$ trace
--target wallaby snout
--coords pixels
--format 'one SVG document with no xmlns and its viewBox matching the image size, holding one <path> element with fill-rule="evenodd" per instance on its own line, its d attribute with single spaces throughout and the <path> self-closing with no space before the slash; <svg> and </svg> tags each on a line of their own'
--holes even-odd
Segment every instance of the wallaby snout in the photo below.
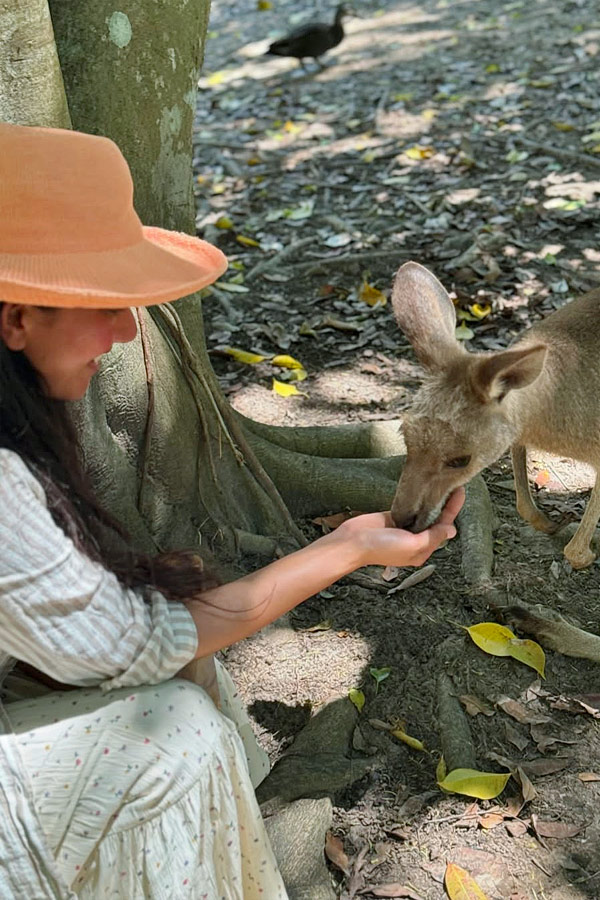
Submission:
<svg viewBox="0 0 600 900">
<path fill-rule="evenodd" d="M 455 337 L 456 318 L 453 303 L 440 282 L 423 267 L 411 261 L 397 271 L 391 296 L 395 317 L 427 373 L 403 426 L 408 455 L 392 506 L 392 516 L 396 526 L 417 532 L 434 523 L 450 493 L 512 448 L 518 512 L 536 528 L 549 532 L 553 525 L 533 504 L 526 473 L 526 445 L 590 463 L 598 472 L 600 468 L 600 367 L 597 362 L 600 348 L 600 290 L 595 290 L 569 303 L 532 328 L 510 349 L 488 353 L 468 353 Z M 565 555 L 575 569 L 588 565 L 595 559 L 589 545 L 600 515 L 600 482 L 598 478 L 577 533 L 565 548 Z"/>
</svg>

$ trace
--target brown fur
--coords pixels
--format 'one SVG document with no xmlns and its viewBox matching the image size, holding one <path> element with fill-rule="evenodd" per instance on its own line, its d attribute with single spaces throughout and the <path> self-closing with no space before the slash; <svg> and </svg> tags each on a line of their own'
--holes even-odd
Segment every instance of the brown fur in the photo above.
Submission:
<svg viewBox="0 0 600 900">
<path fill-rule="evenodd" d="M 600 289 L 581 296 L 533 327 L 511 349 L 489 353 L 467 353 L 455 337 L 455 316 L 453 304 L 440 282 L 423 267 L 411 261 L 400 268 L 394 282 L 392 301 L 397 322 L 411 341 L 427 375 L 403 424 L 408 455 L 391 510 L 397 526 L 420 532 L 434 521 L 450 492 L 464 483 L 511 448 L 517 495 L 517 508 L 521 516 L 537 529 L 550 532 L 556 526 L 534 505 L 527 478 L 526 447 L 531 447 L 580 460 L 600 469 Z M 565 556 L 575 568 L 587 567 L 595 558 L 589 546 L 600 515 L 600 482 L 598 478 L 578 530 L 565 549 Z"/>
</svg>

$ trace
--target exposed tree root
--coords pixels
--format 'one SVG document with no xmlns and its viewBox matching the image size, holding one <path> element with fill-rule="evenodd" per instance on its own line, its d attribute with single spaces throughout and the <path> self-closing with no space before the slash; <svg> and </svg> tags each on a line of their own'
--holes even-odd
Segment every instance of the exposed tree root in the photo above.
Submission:
<svg viewBox="0 0 600 900">
<path fill-rule="evenodd" d="M 352 739 L 358 716 L 356 709 L 347 698 L 341 698 L 328 704 L 313 717 L 298 735 L 292 745 L 275 765 L 272 771 L 257 789 L 257 796 L 260 803 L 277 797 L 284 801 L 290 801 L 304 797 L 331 797 L 363 776 L 374 767 L 374 759 L 361 757 L 352 751 Z"/>
<path fill-rule="evenodd" d="M 462 548 L 462 568 L 466 580 L 474 591 L 491 589 L 492 583 L 493 557 L 493 511 L 488 490 L 482 476 L 478 475 L 467 485 L 465 503 L 458 518 Z"/>
<path fill-rule="evenodd" d="M 544 646 L 564 655 L 587 659 L 600 664 L 600 636 L 586 631 L 568 622 L 558 613 L 541 605 L 532 605 L 521 602 L 500 609 L 503 620 L 520 631 L 533 636 Z"/>
<path fill-rule="evenodd" d="M 405 453 L 405 444 L 401 433 L 399 420 L 390 420 L 352 425 L 328 426 L 288 427 L 265 425 L 247 418 L 237 413 L 245 428 L 253 433 L 283 448 L 300 453 L 323 457 L 363 459 L 399 456 Z"/>
<path fill-rule="evenodd" d="M 477 769 L 477 760 L 467 717 L 457 697 L 453 682 L 443 670 L 438 676 L 437 685 L 438 722 L 442 751 L 448 773 L 458 768 Z"/>
<path fill-rule="evenodd" d="M 332 885 L 331 877 L 325 862 L 324 850 L 326 834 L 332 824 L 332 807 L 329 798 L 315 799 L 302 799 L 281 807 L 270 814 L 268 810 L 263 809 L 266 827 L 290 900 L 335 900 L 336 895 Z"/>
</svg>

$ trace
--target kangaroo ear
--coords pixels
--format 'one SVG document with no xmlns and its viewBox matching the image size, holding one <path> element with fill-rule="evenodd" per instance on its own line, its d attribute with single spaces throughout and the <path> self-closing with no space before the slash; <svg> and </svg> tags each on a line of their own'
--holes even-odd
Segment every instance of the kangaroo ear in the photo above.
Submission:
<svg viewBox="0 0 600 900">
<path fill-rule="evenodd" d="M 502 351 L 494 353 L 481 359 L 473 368 L 472 383 L 476 393 L 482 402 L 488 402 L 493 400 L 500 401 L 510 390 L 522 388 L 532 383 L 539 375 L 543 368 L 548 347 L 544 344 L 536 344 L 526 348 Z"/>
<path fill-rule="evenodd" d="M 401 266 L 395 276 L 392 293 L 392 304 L 396 320 L 399 326 L 411 342 L 418 358 L 423 365 L 432 369 L 442 368 L 449 359 L 465 352 L 455 337 L 456 318 L 454 306 L 447 292 L 437 278 L 423 266 L 411 261 Z"/>
</svg>

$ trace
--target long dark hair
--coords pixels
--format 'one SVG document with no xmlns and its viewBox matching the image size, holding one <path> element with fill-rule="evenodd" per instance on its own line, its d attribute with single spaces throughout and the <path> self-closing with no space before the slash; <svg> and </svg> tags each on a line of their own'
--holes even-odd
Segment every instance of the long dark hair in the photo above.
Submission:
<svg viewBox="0 0 600 900">
<path fill-rule="evenodd" d="M 170 599 L 185 599 L 216 583 L 215 577 L 206 573 L 200 556 L 194 552 L 184 550 L 152 555 L 135 552 L 124 528 L 97 500 L 83 468 L 79 441 L 65 402 L 48 397 L 44 390 L 41 377 L 22 352 L 10 350 L 0 338 L 0 447 L 11 450 L 18 454 L 44 488 L 50 513 L 56 523 L 73 542 L 76 548 L 114 573 L 125 587 L 157 588 Z"/>
</svg>

